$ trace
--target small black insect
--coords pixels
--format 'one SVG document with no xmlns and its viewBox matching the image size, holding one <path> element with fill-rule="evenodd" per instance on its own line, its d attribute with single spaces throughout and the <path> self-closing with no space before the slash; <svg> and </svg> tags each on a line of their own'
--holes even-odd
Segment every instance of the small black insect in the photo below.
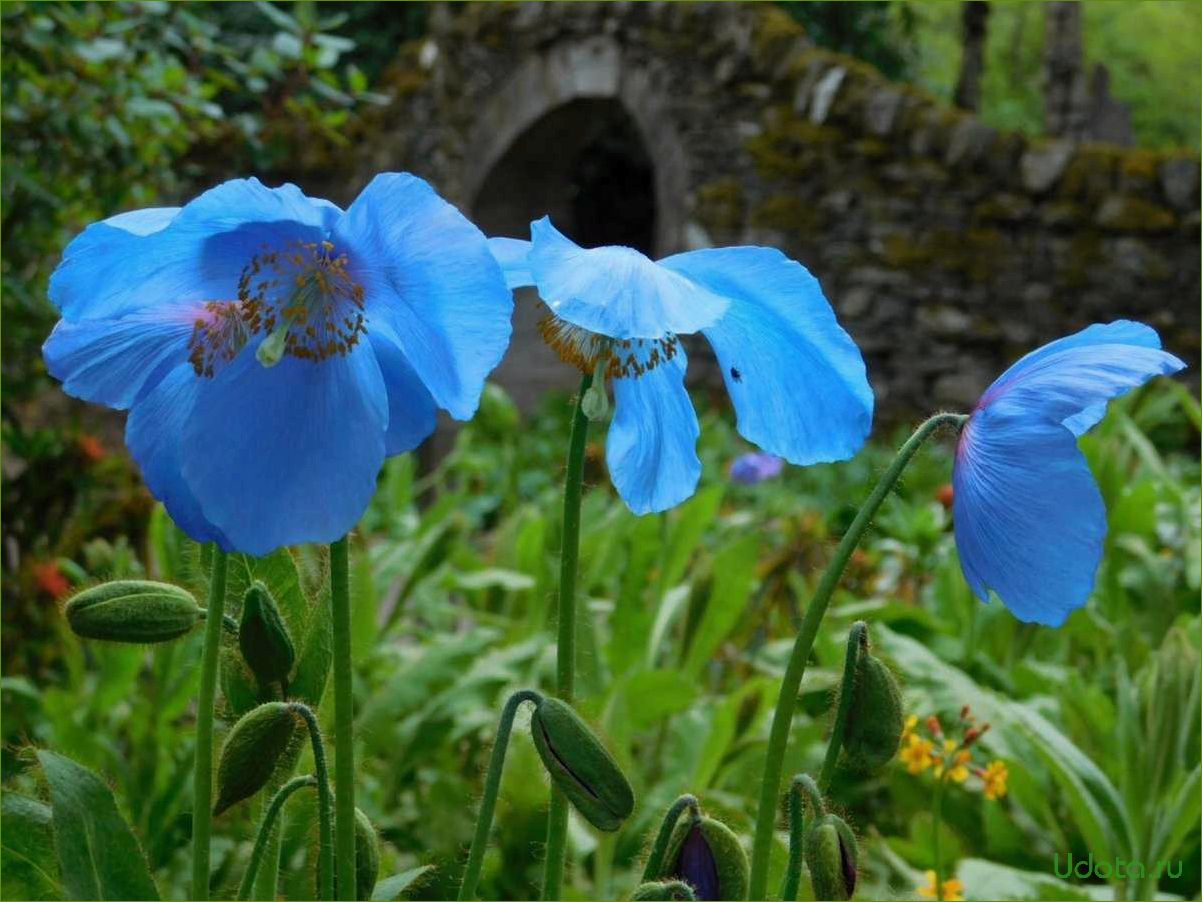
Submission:
<svg viewBox="0 0 1202 902">
<path fill-rule="evenodd" d="M 735 382 L 742 382 L 742 375 L 740 371 L 734 367 L 730 367 L 730 374 L 732 378 Z"/>
</svg>

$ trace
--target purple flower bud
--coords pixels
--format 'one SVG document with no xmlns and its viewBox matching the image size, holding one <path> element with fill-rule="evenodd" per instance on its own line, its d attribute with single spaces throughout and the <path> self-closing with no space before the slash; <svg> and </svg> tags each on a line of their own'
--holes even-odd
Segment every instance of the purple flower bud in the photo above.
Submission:
<svg viewBox="0 0 1202 902">
<path fill-rule="evenodd" d="M 762 452 L 754 452 L 742 455 L 733 462 L 730 469 L 730 476 L 733 481 L 740 484 L 751 485 L 780 476 L 784 466 L 784 460 L 774 455 Z"/>
</svg>

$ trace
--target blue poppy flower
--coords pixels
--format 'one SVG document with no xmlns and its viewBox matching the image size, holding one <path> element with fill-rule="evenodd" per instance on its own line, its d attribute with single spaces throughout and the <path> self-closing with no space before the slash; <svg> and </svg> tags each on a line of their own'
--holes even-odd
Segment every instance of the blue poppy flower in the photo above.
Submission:
<svg viewBox="0 0 1202 902">
<path fill-rule="evenodd" d="M 956 540 L 963 573 L 974 594 L 988 602 L 991 589 L 1020 620 L 1058 626 L 1088 599 L 1102 555 L 1107 523 L 1103 499 L 1076 440 L 1103 417 L 1108 401 L 1157 376 L 1179 372 L 1186 364 L 1163 350 L 1155 330 L 1133 321 L 1094 325 L 1033 351 L 1014 364 L 986 390 L 962 429 L 955 453 L 953 509 Z"/>
<path fill-rule="evenodd" d="M 732 464 L 730 468 L 730 477 L 733 482 L 745 485 L 753 485 L 779 476 L 783 472 L 784 460 L 774 455 L 761 452 L 754 452 L 740 455 Z"/>
<path fill-rule="evenodd" d="M 227 181 L 180 208 L 138 210 L 91 225 L 69 245 L 50 282 L 49 296 L 63 316 L 42 349 L 48 369 L 74 397 L 129 411 L 125 439 L 148 484 L 179 525 L 197 541 L 215 541 L 225 548 L 259 555 L 286 544 L 333 541 L 351 530 L 370 500 L 384 457 L 414 448 L 432 432 L 438 407 L 463 420 L 473 415 L 486 377 L 504 355 L 511 329 L 512 297 L 481 233 L 425 182 L 406 173 L 377 175 L 345 212 L 327 201 L 307 197 L 292 184 L 270 189 L 255 179 Z"/>
<path fill-rule="evenodd" d="M 702 470 L 695 448 L 700 427 L 684 384 L 686 358 L 678 336 L 701 331 L 713 347 L 736 412 L 738 432 L 757 446 L 798 466 L 847 459 L 861 447 L 871 427 L 873 400 L 860 351 L 838 323 L 814 276 L 774 248 L 744 247 L 698 250 L 654 261 L 627 247 L 580 248 L 556 230 L 547 217 L 530 224 L 532 240 L 490 238 L 490 247 L 505 271 L 509 287 L 534 285 L 550 311 L 540 324 L 545 339 L 567 361 L 587 373 L 601 366 L 612 383 L 616 409 L 607 438 L 607 460 L 613 484 L 636 515 L 665 510 L 691 496 Z"/>
</svg>

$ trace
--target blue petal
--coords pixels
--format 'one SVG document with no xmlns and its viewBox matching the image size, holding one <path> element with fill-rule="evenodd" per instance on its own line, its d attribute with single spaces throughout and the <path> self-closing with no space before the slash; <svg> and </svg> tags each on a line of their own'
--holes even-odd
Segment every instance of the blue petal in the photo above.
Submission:
<svg viewBox="0 0 1202 902">
<path fill-rule="evenodd" d="M 1141 323 L 1123 320 L 1106 324 L 1094 324 L 1074 334 L 1051 342 L 1027 354 L 1006 370 L 986 391 L 979 406 L 988 404 L 990 399 L 1004 393 L 1006 386 L 1023 380 L 1025 376 L 1034 374 L 1038 379 L 1049 358 L 1068 350 L 1095 345 L 1111 345 L 1116 356 L 1124 355 L 1124 346 L 1157 350 L 1161 349 L 1161 341 L 1154 329 Z M 1082 435 L 1099 422 L 1104 415 L 1110 394 L 1100 401 L 1085 404 L 1064 419 L 1064 424 L 1076 435 Z M 1165 355 L 1166 361 L 1176 359 Z"/>
<path fill-rule="evenodd" d="M 523 240 L 504 237 L 494 237 L 488 239 L 489 250 L 502 268 L 509 289 L 532 286 L 535 284 L 527 258 L 531 248 L 531 242 Z"/>
<path fill-rule="evenodd" d="M 384 457 L 384 437 L 388 424 L 388 399 L 378 363 L 368 343 L 361 343 L 352 353 L 316 363 L 287 355 L 270 370 L 257 363 L 253 344 L 201 387 L 181 443 L 182 473 L 208 520 L 224 533 L 226 549 L 261 555 L 286 544 L 335 541 L 353 528 L 370 501 Z"/>
<path fill-rule="evenodd" d="M 816 279 L 803 267 L 773 248 L 737 247 L 694 251 L 666 258 L 661 264 L 731 300 L 726 315 L 703 332 L 714 348 L 736 412 L 739 433 L 754 444 L 796 465 L 842 460 L 853 456 L 863 444 L 871 428 L 874 401 L 859 348 L 840 326 Z"/>
<path fill-rule="evenodd" d="M 638 376 L 613 379 L 615 413 L 607 438 L 607 461 L 612 482 L 629 508 L 638 515 L 662 511 L 677 505 L 692 495 L 702 470 L 695 448 L 700 429 L 684 383 L 686 361 L 684 352 L 679 350 L 675 356 Z"/>
<path fill-rule="evenodd" d="M 1062 425 L 1029 417 L 997 416 L 988 411 L 969 420 L 960 439 L 954 471 L 954 521 L 957 546 L 964 576 L 975 594 L 986 602 L 992 589 L 1019 620 L 1061 626 L 1069 613 L 1087 602 L 1101 558 L 1107 524 L 1103 500 L 1073 434 Z"/>
<path fill-rule="evenodd" d="M 167 367 L 186 361 L 188 338 L 192 329 L 192 319 L 185 308 L 173 308 L 164 315 L 137 314 L 110 320 L 60 321 L 44 344 L 42 349 L 48 372 L 63 383 L 63 390 L 71 396 L 117 409 L 129 409 L 144 391 L 154 386 Z"/>
<path fill-rule="evenodd" d="M 50 278 L 49 296 L 65 318 L 78 320 L 121 316 L 166 305 L 189 301 L 231 300 L 236 297 L 240 272 L 267 245 L 280 250 L 290 239 L 320 240 L 341 214 L 332 203 L 306 198 L 293 184 L 270 190 L 255 179 L 229 181 L 204 193 L 176 212 L 164 209 L 136 211 L 92 225 L 68 245 L 62 261 Z"/>
<path fill-rule="evenodd" d="M 601 247 L 584 250 L 559 233 L 546 216 L 531 224 L 532 244 L 527 261 L 541 297 L 558 317 L 584 329 L 618 339 L 653 339 L 695 332 L 716 322 L 728 308 L 726 299 L 655 263 L 634 249 L 623 247 Z"/>
<path fill-rule="evenodd" d="M 392 342 L 373 338 L 371 343 L 378 361 L 387 392 L 389 412 L 388 427 L 385 439 L 385 455 L 390 456 L 409 451 L 417 447 L 434 431 L 437 420 L 437 405 L 398 346 Z"/>
<path fill-rule="evenodd" d="M 486 377 L 501 360 L 511 335 L 512 295 L 482 233 L 425 182 L 409 174 L 388 173 L 376 176 L 349 208 L 335 230 L 335 242 L 349 249 L 353 276 L 366 290 L 367 330 L 395 341 L 436 402 L 458 419 L 469 419 L 475 412 Z"/>
<path fill-rule="evenodd" d="M 143 478 L 150 490 L 164 505 L 176 524 L 197 542 L 219 541 L 225 547 L 228 543 L 217 528 L 206 519 L 194 494 L 182 477 L 180 459 L 180 441 L 190 419 L 198 390 L 202 381 L 195 374 L 191 364 L 183 363 L 175 367 L 131 409 L 126 426 L 126 445 L 142 472 Z"/>
</svg>

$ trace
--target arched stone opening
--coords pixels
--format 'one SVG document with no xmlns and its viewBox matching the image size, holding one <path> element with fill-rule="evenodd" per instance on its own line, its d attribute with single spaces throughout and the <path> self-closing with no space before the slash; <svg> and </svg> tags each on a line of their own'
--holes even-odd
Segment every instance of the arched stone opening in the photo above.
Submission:
<svg viewBox="0 0 1202 902">
<path fill-rule="evenodd" d="M 657 251 L 656 169 L 636 122 L 618 99 L 610 98 L 580 98 L 559 105 L 535 121 L 512 142 L 482 180 L 471 207 L 472 218 L 487 235 L 529 238 L 529 222 L 548 214 L 558 229 L 584 247 L 623 243 L 654 257 Z M 511 393 L 521 408 L 530 410 L 548 388 L 572 388 L 579 378 L 542 341 L 536 324 L 546 312 L 531 289 L 517 292 L 511 349 L 493 377 Z"/>
</svg>

